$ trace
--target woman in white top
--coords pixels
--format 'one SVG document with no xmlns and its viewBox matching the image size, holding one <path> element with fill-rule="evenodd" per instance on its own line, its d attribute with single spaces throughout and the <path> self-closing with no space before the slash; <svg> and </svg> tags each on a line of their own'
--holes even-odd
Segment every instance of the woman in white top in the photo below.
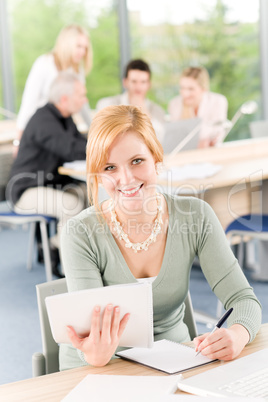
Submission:
<svg viewBox="0 0 268 402">
<path fill-rule="evenodd" d="M 44 106 L 48 101 L 48 96 L 51 83 L 56 77 L 60 71 L 67 70 L 77 73 L 80 77 L 82 82 L 85 83 L 85 75 L 90 72 L 92 65 L 92 52 L 91 43 L 88 34 L 85 29 L 77 25 L 70 25 L 63 28 L 57 37 L 55 45 L 52 51 L 37 58 L 32 67 L 28 76 L 24 90 L 20 109 L 18 115 L 17 121 L 18 135 L 19 140 L 29 120 L 38 108 Z M 81 111 L 83 119 L 88 126 L 90 125 L 90 111 L 88 102 Z M 15 145 L 20 145 L 18 140 Z"/>
<path fill-rule="evenodd" d="M 224 130 L 221 124 L 227 120 L 227 116 L 228 104 L 227 99 L 223 95 L 215 93 L 209 91 L 209 75 L 206 69 L 201 67 L 189 67 L 184 70 L 180 79 L 180 95 L 172 99 L 169 104 L 168 109 L 171 121 L 175 121 L 183 119 L 188 119 L 196 117 L 200 118 L 202 124 L 199 135 L 199 148 L 213 146 L 224 139 Z"/>
</svg>

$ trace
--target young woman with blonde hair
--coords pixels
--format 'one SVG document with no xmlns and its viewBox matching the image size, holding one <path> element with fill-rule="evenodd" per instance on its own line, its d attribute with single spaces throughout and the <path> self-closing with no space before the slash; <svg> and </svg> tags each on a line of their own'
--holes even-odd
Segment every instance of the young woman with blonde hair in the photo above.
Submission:
<svg viewBox="0 0 268 402">
<path fill-rule="evenodd" d="M 198 255 L 202 269 L 211 287 L 227 309 L 234 307 L 228 322 L 228 329 L 222 328 L 210 335 L 206 334 L 196 338 L 194 343 L 203 355 L 228 361 L 239 355 L 244 346 L 254 338 L 261 324 L 261 307 L 230 248 L 221 225 L 209 205 L 197 198 L 160 193 L 157 183 L 157 169 L 163 158 L 163 149 L 156 136 L 149 117 L 136 106 L 107 106 L 96 114 L 90 128 L 87 146 L 87 178 L 89 186 L 89 197 L 95 204 L 69 220 L 63 229 L 61 245 L 63 263 L 69 292 L 90 288 L 144 281 L 152 283 L 154 318 L 154 340 L 167 339 L 183 343 L 190 340 L 188 328 L 184 323 L 184 301 L 188 293 L 191 268 L 194 258 Z M 61 344 L 60 349 L 60 366 L 61 370 L 89 364 L 97 366 L 105 366 L 114 355 L 129 318 L 127 313 L 120 321 L 120 306 L 107 305 L 102 316 L 99 305 L 92 312 L 91 331 L 87 336 L 79 337 L 73 328 L 69 327 L 70 344 Z M 108 199 L 98 204 L 98 188 L 100 182 L 108 194 Z"/>
<path fill-rule="evenodd" d="M 92 65 L 92 51 L 90 39 L 86 30 L 78 25 L 73 24 L 65 27 L 61 30 L 58 36 L 53 50 L 49 53 L 39 56 L 34 63 L 31 69 L 27 79 L 22 98 L 21 106 L 19 111 L 17 120 L 18 136 L 19 140 L 27 123 L 36 110 L 40 107 L 44 106 L 48 101 L 49 90 L 51 84 L 60 71 L 69 71 L 78 74 L 82 82 L 85 83 L 85 75 L 90 72 Z M 82 108 L 81 112 L 83 119 L 88 127 L 90 124 L 90 111 L 88 103 Z M 19 145 L 19 141 L 16 141 L 17 145 Z"/>
<path fill-rule="evenodd" d="M 209 88 L 210 84 L 209 75 L 206 69 L 202 67 L 189 67 L 182 71 L 180 79 L 180 95 L 172 99 L 169 104 L 168 109 L 171 121 L 175 121 L 184 119 L 188 119 L 197 117 L 201 119 L 202 124 L 199 135 L 199 147 L 202 148 L 215 145 L 216 143 L 221 142 L 224 136 L 224 130 L 220 123 L 224 123 L 227 119 L 228 102 L 224 95 L 210 92 Z"/>
</svg>

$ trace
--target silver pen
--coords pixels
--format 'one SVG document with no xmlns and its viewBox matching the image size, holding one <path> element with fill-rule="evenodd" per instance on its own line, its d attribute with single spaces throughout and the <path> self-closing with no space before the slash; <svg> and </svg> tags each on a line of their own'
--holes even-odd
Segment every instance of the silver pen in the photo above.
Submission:
<svg viewBox="0 0 268 402">
<path fill-rule="evenodd" d="M 223 325 L 232 312 L 233 310 L 233 308 L 231 308 L 225 312 L 224 315 L 223 315 L 215 326 L 213 330 L 212 330 L 210 334 L 212 334 Z M 198 351 L 196 355 L 197 357 L 198 355 L 201 351 Z"/>
</svg>

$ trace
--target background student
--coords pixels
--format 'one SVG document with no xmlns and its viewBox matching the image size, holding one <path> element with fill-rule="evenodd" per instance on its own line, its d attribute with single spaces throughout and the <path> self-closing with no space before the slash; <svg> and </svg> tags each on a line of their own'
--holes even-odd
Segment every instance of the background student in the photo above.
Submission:
<svg viewBox="0 0 268 402">
<path fill-rule="evenodd" d="M 180 95 L 172 99 L 168 106 L 168 111 L 170 116 L 170 120 L 173 121 L 197 117 L 201 119 L 202 125 L 199 135 L 199 147 L 202 148 L 212 146 L 223 140 L 225 131 L 219 124 L 227 121 L 227 116 L 228 104 L 227 99 L 223 95 L 215 93 L 209 91 L 209 75 L 206 69 L 202 67 L 188 67 L 183 71 L 179 81 L 180 89 Z"/>
<path fill-rule="evenodd" d="M 58 217 L 58 233 L 67 219 L 81 211 L 86 203 L 84 197 L 85 193 L 79 182 L 67 176 L 60 175 L 57 170 L 64 162 L 85 159 L 86 140 L 78 130 L 70 115 L 76 113 L 87 102 L 85 85 L 80 81 L 78 76 L 67 72 L 58 73 L 51 85 L 48 98 L 49 103 L 37 110 L 26 125 L 17 157 L 14 161 L 7 190 L 8 199 L 14 206 L 16 212 L 28 214 L 35 213 Z M 58 276 L 62 276 L 58 271 L 59 256 L 58 251 L 59 245 L 58 236 L 51 238 L 51 253 L 53 273 Z"/>
<path fill-rule="evenodd" d="M 144 60 L 136 59 L 129 62 L 126 67 L 123 81 L 123 85 L 125 89 L 124 93 L 109 97 L 104 98 L 99 100 L 95 108 L 99 110 L 107 106 L 114 105 L 133 105 L 141 108 L 141 110 L 149 116 L 151 120 L 159 140 L 163 140 L 164 131 L 165 111 L 158 105 L 147 98 L 147 94 L 151 87 L 151 70 L 148 64 Z"/>
<path fill-rule="evenodd" d="M 92 50 L 89 36 L 85 29 L 77 25 L 70 25 L 63 28 L 57 37 L 55 45 L 52 51 L 37 58 L 32 67 L 28 76 L 24 90 L 21 104 L 17 119 L 17 139 L 14 143 L 19 147 L 19 141 L 26 126 L 29 120 L 38 108 L 44 106 L 48 101 L 50 87 L 52 82 L 61 71 L 67 71 L 75 73 L 80 76 L 81 81 L 85 83 L 85 75 L 90 72 L 92 65 Z M 88 102 L 86 102 L 81 110 L 81 116 L 89 128 L 90 123 L 90 111 Z"/>
<path fill-rule="evenodd" d="M 198 198 L 158 193 L 157 177 L 158 165 L 163 159 L 163 149 L 156 136 L 149 118 L 140 109 L 133 106 L 109 106 L 97 113 L 91 124 L 87 147 L 87 172 L 89 195 L 92 206 L 68 221 L 62 232 L 62 257 L 69 291 L 145 281 L 153 283 L 154 340 L 167 339 L 178 342 L 190 341 L 189 331 L 184 322 L 184 303 L 189 287 L 190 272 L 194 258 L 198 255 L 201 266 L 211 288 L 227 309 L 234 307 L 228 322 L 228 328 L 222 328 L 205 338 L 196 337 L 196 341 L 203 355 L 228 361 L 238 356 L 246 344 L 253 340 L 261 324 L 261 307 L 231 250 L 222 227 L 210 206 Z M 120 338 L 129 318 L 128 313 L 120 320 L 120 306 L 107 305 L 103 316 L 98 306 L 92 311 L 91 332 L 82 338 L 78 337 L 73 328 L 69 327 L 69 335 L 72 345 L 60 345 L 60 370 L 89 364 L 102 367 L 109 362 L 117 348 Z M 99 205 L 98 200 L 98 188 L 101 182 L 110 198 Z"/>
</svg>

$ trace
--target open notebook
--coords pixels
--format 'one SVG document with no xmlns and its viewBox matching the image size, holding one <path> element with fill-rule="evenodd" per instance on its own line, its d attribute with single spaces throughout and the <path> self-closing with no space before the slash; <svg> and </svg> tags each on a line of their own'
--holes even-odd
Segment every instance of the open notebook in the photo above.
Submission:
<svg viewBox="0 0 268 402">
<path fill-rule="evenodd" d="M 215 361 L 200 354 L 196 356 L 195 349 L 185 345 L 164 339 L 159 341 L 154 342 L 153 347 L 150 349 L 135 348 L 129 349 L 116 353 L 116 356 L 145 365 L 158 370 L 171 374 L 183 372 Z"/>
<path fill-rule="evenodd" d="M 133 346 L 146 347 L 152 347 L 153 343 L 153 316 L 152 293 L 152 287 L 150 283 L 132 283 L 130 284 L 116 285 L 90 289 L 50 296 L 45 299 L 49 320 L 54 340 L 58 343 L 70 343 L 67 331 L 67 325 L 73 326 L 79 336 L 85 336 L 90 332 L 91 316 L 94 306 L 100 305 L 102 314 L 106 305 L 120 306 L 120 319 L 127 313 L 130 313 L 130 318 L 120 340 L 119 346 L 129 347 Z"/>
</svg>

